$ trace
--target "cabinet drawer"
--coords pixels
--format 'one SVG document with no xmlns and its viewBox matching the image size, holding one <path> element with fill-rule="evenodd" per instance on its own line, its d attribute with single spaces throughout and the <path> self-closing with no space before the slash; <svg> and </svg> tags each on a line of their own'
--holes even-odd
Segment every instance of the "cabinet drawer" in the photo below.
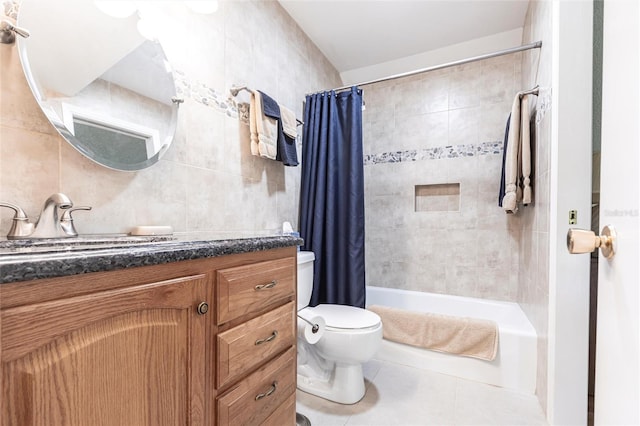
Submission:
<svg viewBox="0 0 640 426">
<path fill-rule="evenodd" d="M 293 296 L 295 292 L 295 282 L 296 266 L 294 257 L 280 259 L 220 270 L 217 273 L 217 323 L 221 324 L 245 314 L 258 311 L 267 305 Z"/>
<path fill-rule="evenodd" d="M 271 414 L 260 426 L 284 426 L 288 425 L 295 426 L 296 424 L 296 395 L 294 392 L 290 397 Z"/>
<path fill-rule="evenodd" d="M 293 301 L 285 305 L 224 332 L 217 336 L 217 385 L 220 387 L 276 354 L 283 351 L 294 344 L 295 334 L 295 305 Z"/>
<path fill-rule="evenodd" d="M 257 425 L 262 423 L 295 393 L 296 383 L 296 372 L 295 349 L 291 348 L 283 354 L 248 377 L 222 396 L 217 399 L 217 419 L 219 425 Z"/>
</svg>

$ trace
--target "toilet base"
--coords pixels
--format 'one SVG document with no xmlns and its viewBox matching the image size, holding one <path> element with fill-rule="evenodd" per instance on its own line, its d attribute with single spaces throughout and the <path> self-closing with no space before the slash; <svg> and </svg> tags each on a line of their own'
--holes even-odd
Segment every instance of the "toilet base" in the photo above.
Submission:
<svg viewBox="0 0 640 426">
<path fill-rule="evenodd" d="M 298 389 L 316 396 L 335 402 L 343 404 L 355 404 L 363 398 L 365 393 L 365 389 L 364 378 L 361 364 L 353 364 L 335 363 L 331 373 L 323 376 L 312 377 L 302 374 L 297 374 L 297 385 Z"/>
</svg>

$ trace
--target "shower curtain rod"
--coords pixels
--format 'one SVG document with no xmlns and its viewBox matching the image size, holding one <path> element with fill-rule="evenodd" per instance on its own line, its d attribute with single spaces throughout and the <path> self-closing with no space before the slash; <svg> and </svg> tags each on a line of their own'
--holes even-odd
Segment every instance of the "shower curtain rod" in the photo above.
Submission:
<svg viewBox="0 0 640 426">
<path fill-rule="evenodd" d="M 542 41 L 537 41 L 537 42 L 506 49 L 490 53 L 464 59 L 438 65 L 428 67 L 412 71 L 372 80 L 331 89 L 334 91 L 339 91 L 348 89 L 354 86 L 363 86 L 387 81 L 399 78 L 411 76 L 422 73 L 441 69 L 464 64 L 477 61 L 505 55 L 518 52 L 542 47 Z M 319 91 L 306 94 L 309 95 L 325 92 L 323 91 Z"/>
</svg>

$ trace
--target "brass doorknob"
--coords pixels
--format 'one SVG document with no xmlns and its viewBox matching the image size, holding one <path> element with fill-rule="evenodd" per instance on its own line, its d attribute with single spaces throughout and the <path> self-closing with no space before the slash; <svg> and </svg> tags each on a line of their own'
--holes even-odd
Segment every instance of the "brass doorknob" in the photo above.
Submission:
<svg viewBox="0 0 640 426">
<path fill-rule="evenodd" d="M 568 251 L 572 254 L 589 253 L 599 248 L 605 258 L 610 259 L 615 255 L 617 246 L 616 241 L 616 231 L 612 225 L 608 225 L 602 228 L 601 236 L 597 236 L 593 231 L 578 229 L 569 229 L 567 235 L 567 245 Z"/>
</svg>

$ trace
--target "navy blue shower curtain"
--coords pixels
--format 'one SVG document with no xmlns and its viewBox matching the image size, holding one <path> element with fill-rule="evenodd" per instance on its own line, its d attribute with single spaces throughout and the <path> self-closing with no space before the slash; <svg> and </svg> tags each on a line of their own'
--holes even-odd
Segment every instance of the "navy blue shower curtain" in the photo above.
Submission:
<svg viewBox="0 0 640 426">
<path fill-rule="evenodd" d="M 362 128 L 362 90 L 354 87 L 347 91 L 338 93 L 333 91 L 306 96 L 304 120 L 300 214 L 300 231 L 305 243 L 302 249 L 313 251 L 316 257 L 314 268 L 314 282 L 311 306 L 326 303 L 365 307 L 364 194 Z"/>
</svg>

